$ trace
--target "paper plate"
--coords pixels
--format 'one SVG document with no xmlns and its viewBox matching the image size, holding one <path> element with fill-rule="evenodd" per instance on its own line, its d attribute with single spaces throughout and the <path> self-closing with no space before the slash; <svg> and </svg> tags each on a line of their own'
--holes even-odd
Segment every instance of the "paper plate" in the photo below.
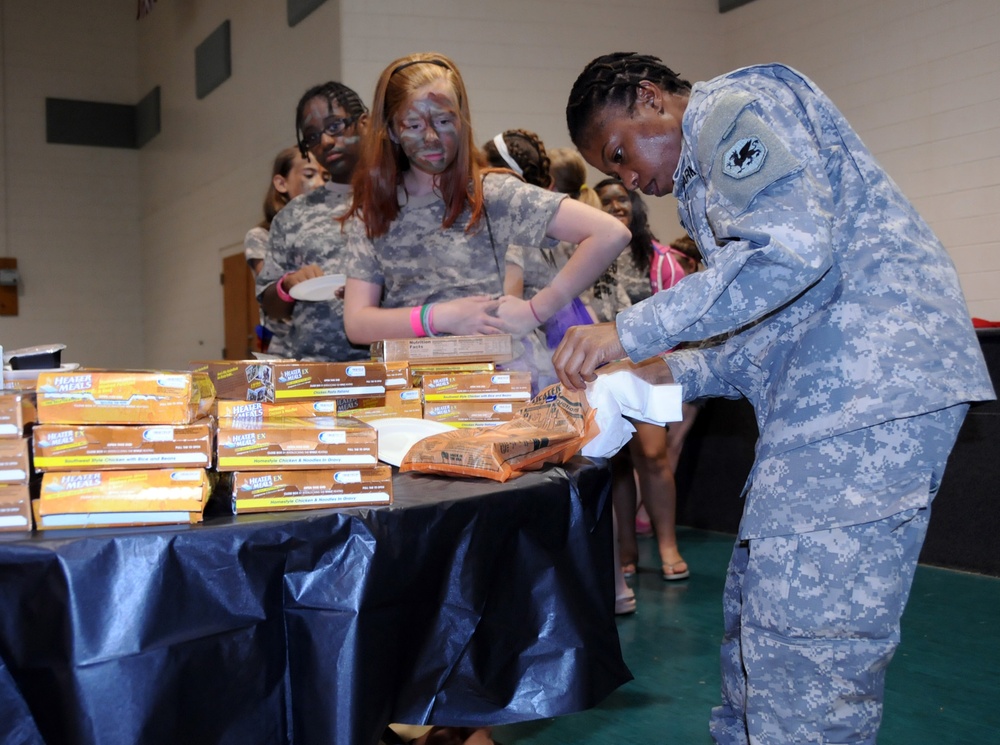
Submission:
<svg viewBox="0 0 1000 745">
<path fill-rule="evenodd" d="M 345 284 L 347 277 L 343 274 L 334 274 L 332 275 L 325 275 L 306 280 L 295 285 L 288 291 L 289 295 L 297 300 L 314 302 L 334 299 L 337 289 Z"/>
<path fill-rule="evenodd" d="M 378 431 L 378 459 L 393 466 L 399 466 L 404 456 L 415 443 L 430 436 L 455 429 L 453 426 L 432 420 L 399 417 L 374 420 L 369 423 Z"/>
</svg>

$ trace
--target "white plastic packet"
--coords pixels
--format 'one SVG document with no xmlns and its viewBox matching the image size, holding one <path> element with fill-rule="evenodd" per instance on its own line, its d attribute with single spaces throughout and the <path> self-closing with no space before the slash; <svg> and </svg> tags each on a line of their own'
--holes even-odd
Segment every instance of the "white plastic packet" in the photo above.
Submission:
<svg viewBox="0 0 1000 745">
<path fill-rule="evenodd" d="M 588 384 L 586 390 L 588 403 L 596 412 L 595 420 L 601 432 L 583 447 L 580 454 L 595 457 L 610 457 L 616 453 L 631 439 L 635 429 L 627 418 L 661 425 L 682 420 L 682 386 L 678 384 L 650 384 L 627 370 L 620 370 L 615 372 L 598 376 L 594 382 Z"/>
</svg>

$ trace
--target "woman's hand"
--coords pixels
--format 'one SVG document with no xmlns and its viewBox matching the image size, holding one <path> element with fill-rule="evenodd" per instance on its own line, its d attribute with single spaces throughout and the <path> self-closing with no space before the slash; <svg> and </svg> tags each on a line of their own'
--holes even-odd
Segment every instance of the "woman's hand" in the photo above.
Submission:
<svg viewBox="0 0 1000 745">
<path fill-rule="evenodd" d="M 539 322 L 531 308 L 530 302 L 511 295 L 505 295 L 499 299 L 498 315 L 505 333 L 509 333 L 515 338 L 522 338 L 539 326 Z"/>
<path fill-rule="evenodd" d="M 309 264 L 299 269 L 284 276 L 282 283 L 283 290 L 287 293 L 297 284 L 316 277 L 323 276 L 323 271 L 317 264 Z"/>
<path fill-rule="evenodd" d="M 569 328 L 553 355 L 553 363 L 558 376 L 563 385 L 572 390 L 584 390 L 588 381 L 592 382 L 596 377 L 596 369 L 602 365 L 626 357 L 626 353 L 619 339 L 615 323 L 611 322 L 601 324 L 577 326 Z"/>
<path fill-rule="evenodd" d="M 435 332 L 444 334 L 463 335 L 495 334 L 505 332 L 501 321 L 497 316 L 499 300 L 488 296 L 479 295 L 434 304 L 432 320 Z"/>
</svg>

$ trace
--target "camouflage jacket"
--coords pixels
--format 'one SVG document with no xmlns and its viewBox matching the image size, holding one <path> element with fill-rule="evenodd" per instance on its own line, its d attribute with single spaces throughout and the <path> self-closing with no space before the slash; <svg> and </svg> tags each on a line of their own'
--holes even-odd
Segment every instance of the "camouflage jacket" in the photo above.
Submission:
<svg viewBox="0 0 1000 745">
<path fill-rule="evenodd" d="M 687 400 L 706 396 L 745 397 L 754 405 L 759 429 L 758 460 L 839 434 L 965 402 L 992 399 L 994 394 L 953 264 L 939 241 L 833 104 L 810 80 L 785 66 L 769 65 L 742 69 L 693 87 L 683 122 L 683 143 L 673 185 L 682 223 L 704 254 L 706 269 L 618 315 L 618 332 L 632 360 L 642 360 L 686 341 L 720 338 L 719 344 L 670 354 L 666 359 Z"/>
</svg>

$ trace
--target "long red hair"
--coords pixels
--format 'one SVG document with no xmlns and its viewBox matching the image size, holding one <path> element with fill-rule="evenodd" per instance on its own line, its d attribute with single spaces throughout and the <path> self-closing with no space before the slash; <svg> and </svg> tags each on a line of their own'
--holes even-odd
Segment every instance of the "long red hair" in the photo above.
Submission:
<svg viewBox="0 0 1000 745">
<path fill-rule="evenodd" d="M 402 182 L 403 172 L 409 168 L 409 162 L 400 145 L 391 140 L 390 131 L 392 121 L 414 92 L 427 84 L 443 79 L 449 83 L 457 101 L 462 130 L 457 156 L 448 169 L 436 177 L 436 183 L 446 207 L 442 228 L 450 228 L 468 205 L 471 215 L 466 231 L 475 225 L 482 215 L 483 207 L 482 175 L 485 169 L 485 158 L 474 142 L 468 96 L 461 75 L 453 62 L 446 56 L 436 53 L 418 53 L 397 59 L 384 70 L 378 81 L 372 105 L 369 127 L 362 137 L 359 160 L 352 182 L 353 200 L 351 208 L 342 220 L 357 214 L 365 225 L 368 238 L 375 238 L 386 233 L 399 213 L 397 188 Z"/>
</svg>

